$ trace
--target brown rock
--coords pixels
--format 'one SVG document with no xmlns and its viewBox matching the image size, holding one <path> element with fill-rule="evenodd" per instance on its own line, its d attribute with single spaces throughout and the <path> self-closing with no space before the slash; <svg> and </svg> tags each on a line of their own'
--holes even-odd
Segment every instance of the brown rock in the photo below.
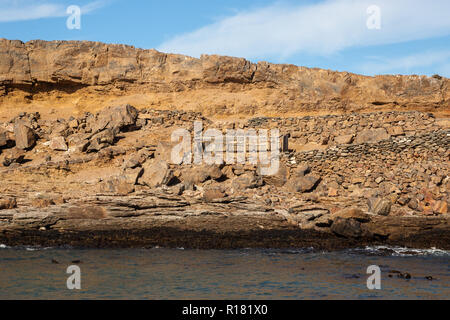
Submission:
<svg viewBox="0 0 450 320">
<path fill-rule="evenodd" d="M 391 202 L 391 201 L 385 199 L 372 197 L 367 200 L 367 201 L 369 208 L 369 212 L 371 212 L 378 215 L 388 216 L 390 212 L 392 203 Z"/>
<path fill-rule="evenodd" d="M 0 128 L 0 147 L 3 147 L 7 145 L 8 138 L 7 133 L 4 129 Z"/>
<path fill-rule="evenodd" d="M 35 134 L 33 130 L 27 126 L 26 126 L 24 122 L 18 119 L 15 123 L 14 128 L 14 132 L 16 144 L 16 147 L 23 150 L 28 149 L 34 146 L 36 142 L 36 138 Z"/>
<path fill-rule="evenodd" d="M 152 50 L 144 50 L 120 44 L 107 44 L 83 41 L 45 41 L 37 40 L 24 43 L 20 41 L 0 39 L 0 82 L 7 82 L 10 88 L 20 85 L 39 84 L 51 84 L 56 87 L 71 85 L 92 86 L 101 94 L 105 96 L 101 103 L 105 104 L 118 96 L 141 94 L 158 95 L 162 88 L 170 88 L 173 101 L 186 108 L 193 108 L 190 104 L 183 105 L 183 97 L 198 97 L 206 86 L 219 88 L 224 85 L 232 84 L 237 93 L 232 112 L 241 110 L 254 114 L 292 110 L 297 106 L 314 107 L 314 111 L 337 110 L 342 107 L 345 98 L 345 107 L 349 112 L 359 110 L 364 106 L 386 104 L 391 106 L 400 105 L 406 110 L 410 108 L 436 109 L 436 106 L 444 108 L 448 105 L 450 80 L 444 77 L 440 80 L 423 76 L 381 76 L 373 77 L 286 65 L 280 65 L 263 62 L 256 64 L 240 58 L 226 57 L 214 55 L 203 55 L 200 59 L 172 54 L 167 54 Z M 196 111 L 211 110 L 212 105 L 227 105 L 228 95 L 202 95 L 200 99 L 196 99 Z M 82 102 L 87 105 L 98 104 L 99 100 L 97 95 L 85 95 Z M 261 84 L 267 91 L 263 99 L 259 90 L 246 90 L 251 83 Z M 110 86 L 119 83 L 122 90 L 116 94 Z M 161 99 L 155 107 L 163 107 L 167 100 Z M 159 83 L 153 87 L 138 86 L 150 83 Z M 59 94 L 56 89 L 54 93 L 48 93 L 51 99 Z M 248 101 L 255 101 L 254 107 L 248 109 Z"/>
<path fill-rule="evenodd" d="M 354 136 L 352 135 L 341 135 L 343 136 L 338 136 L 334 138 L 334 141 L 338 144 L 351 144 L 353 142 Z"/>
<path fill-rule="evenodd" d="M 3 164 L 5 166 L 9 166 L 14 163 L 19 163 L 17 164 L 23 163 L 25 156 L 25 152 L 22 150 L 16 147 L 14 147 L 14 148 L 6 150 L 4 153 L 4 157 Z"/>
<path fill-rule="evenodd" d="M 289 180 L 286 184 L 288 191 L 293 192 L 301 192 L 301 193 L 313 191 L 317 186 L 320 183 L 321 179 L 313 175 L 306 175 L 308 176 L 300 177 L 294 177 Z"/>
<path fill-rule="evenodd" d="M 336 234 L 343 237 L 348 238 L 359 238 L 362 234 L 361 223 L 358 221 L 354 219 L 347 219 L 339 217 L 335 219 L 331 227 L 331 231 Z"/>
<path fill-rule="evenodd" d="M 263 181 L 261 177 L 256 175 L 253 171 L 250 171 L 236 177 L 232 180 L 232 188 L 236 191 L 240 190 L 251 189 L 259 187 L 263 185 Z"/>
<path fill-rule="evenodd" d="M 32 206 L 36 208 L 45 208 L 51 206 L 55 204 L 52 199 L 46 198 L 37 198 L 32 200 Z"/>
<path fill-rule="evenodd" d="M 356 135 L 355 142 L 356 144 L 367 143 L 376 143 L 390 138 L 390 136 L 384 128 L 378 128 L 376 129 L 368 129 L 361 132 Z"/>
<path fill-rule="evenodd" d="M 293 170 L 292 176 L 295 177 L 300 177 L 304 176 L 309 173 L 311 169 L 310 169 L 309 165 L 305 164 L 301 164 Z"/>
<path fill-rule="evenodd" d="M 89 144 L 87 147 L 87 152 L 95 152 L 105 148 L 113 144 L 115 139 L 115 135 L 112 129 L 106 129 L 96 134 L 90 139 Z"/>
<path fill-rule="evenodd" d="M 272 175 L 267 175 L 263 176 L 264 183 L 267 185 L 272 185 L 277 187 L 281 187 L 284 186 L 287 181 L 289 175 L 289 171 L 287 167 L 283 163 L 279 163 L 279 168 L 276 174 Z"/>
<path fill-rule="evenodd" d="M 363 223 L 368 222 L 371 220 L 369 215 L 365 213 L 361 210 L 356 208 L 347 208 L 336 212 L 331 215 L 332 220 L 339 218 L 346 219 L 353 219 L 355 220 Z"/>
<path fill-rule="evenodd" d="M 131 193 L 135 191 L 134 183 L 130 183 L 126 177 L 122 176 L 115 176 L 117 177 L 112 177 L 106 181 L 100 184 L 99 191 L 101 192 L 114 193 L 120 195 L 126 195 Z"/>
<path fill-rule="evenodd" d="M 436 214 L 447 214 L 448 212 L 448 206 L 447 201 L 435 201 L 432 207 L 433 212 Z"/>
<path fill-rule="evenodd" d="M 149 162 L 144 165 L 144 171 L 143 175 L 139 179 L 139 183 L 147 186 L 153 188 L 158 187 L 164 185 L 169 185 L 171 181 L 172 181 L 174 177 L 173 172 L 165 161 L 155 161 L 153 162 Z"/>
<path fill-rule="evenodd" d="M 0 199 L 0 210 L 8 209 L 12 209 L 17 207 L 17 202 L 15 198 L 11 198 L 7 199 Z"/>
<path fill-rule="evenodd" d="M 187 190 L 192 190 L 193 186 L 200 184 L 210 179 L 217 180 L 221 178 L 224 175 L 219 166 L 215 165 L 207 165 L 203 166 L 198 166 L 191 168 L 183 170 L 181 174 L 181 178 Z"/>
<path fill-rule="evenodd" d="M 203 200 L 206 202 L 211 202 L 211 201 L 224 198 L 226 196 L 224 192 L 218 189 L 209 189 L 205 191 L 203 195 Z"/>
<path fill-rule="evenodd" d="M 388 134 L 395 137 L 397 136 L 401 136 L 405 134 L 403 128 L 400 126 L 394 126 L 392 127 L 388 127 L 387 132 L 388 130 Z"/>
<path fill-rule="evenodd" d="M 103 130 L 107 128 L 112 130 L 115 133 L 125 130 L 135 125 L 138 115 L 138 111 L 133 107 L 129 105 L 120 105 L 122 106 L 110 107 L 102 111 L 99 115 L 96 123 L 93 129 L 93 132 L 98 132 Z"/>
<path fill-rule="evenodd" d="M 51 139 L 49 146 L 52 150 L 61 151 L 66 151 L 68 150 L 68 146 L 67 145 L 64 137 L 60 136 L 59 137 L 55 137 Z"/>
</svg>

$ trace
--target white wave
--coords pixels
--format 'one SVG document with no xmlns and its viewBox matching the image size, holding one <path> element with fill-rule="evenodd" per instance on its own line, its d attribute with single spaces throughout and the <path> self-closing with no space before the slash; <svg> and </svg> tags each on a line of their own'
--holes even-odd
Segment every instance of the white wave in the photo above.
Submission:
<svg viewBox="0 0 450 320">
<path fill-rule="evenodd" d="M 438 249 L 434 247 L 433 247 L 429 249 L 416 249 L 403 247 L 383 246 L 368 246 L 364 249 L 372 252 L 387 251 L 392 251 L 392 256 L 397 256 L 426 255 L 430 255 L 443 256 L 450 255 L 450 251 Z"/>
</svg>

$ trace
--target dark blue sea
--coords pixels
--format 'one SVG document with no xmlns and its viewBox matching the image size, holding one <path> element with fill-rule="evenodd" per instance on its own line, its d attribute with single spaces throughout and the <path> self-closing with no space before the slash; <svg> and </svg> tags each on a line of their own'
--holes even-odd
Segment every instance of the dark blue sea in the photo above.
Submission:
<svg viewBox="0 0 450 320">
<path fill-rule="evenodd" d="M 413 250 L 402 248 L 374 247 L 332 252 L 324 252 L 311 249 L 269 250 L 261 249 L 226 250 L 193 250 L 156 248 L 152 249 L 121 249 L 117 250 L 67 249 L 24 247 L 7 247 L 0 244 L 0 299 L 193 299 L 294 299 L 450 299 L 450 252 L 433 249 L 425 250 Z M 367 268 L 371 265 L 379 266 L 381 273 L 381 290 L 369 290 L 367 286 Z M 67 268 L 72 265 L 79 266 L 81 289 L 68 289 L 67 280 L 72 274 L 67 274 Z"/>
</svg>

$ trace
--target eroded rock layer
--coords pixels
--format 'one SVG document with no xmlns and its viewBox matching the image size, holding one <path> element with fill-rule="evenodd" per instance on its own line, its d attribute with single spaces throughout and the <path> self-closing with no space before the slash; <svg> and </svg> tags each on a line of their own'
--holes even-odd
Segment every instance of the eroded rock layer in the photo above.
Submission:
<svg viewBox="0 0 450 320">
<path fill-rule="evenodd" d="M 370 77 L 347 73 L 293 66 L 272 64 L 264 62 L 254 63 L 239 58 L 205 55 L 198 59 L 180 55 L 162 53 L 154 50 L 144 50 L 125 45 L 105 44 L 96 42 L 62 41 L 33 41 L 25 42 L 0 39 L 0 101 L 2 112 L 6 109 L 17 109 L 35 111 L 65 108 L 72 111 L 97 111 L 111 104 L 129 103 L 139 108 L 151 106 L 158 109 L 201 111 L 207 116 L 249 116 L 258 115 L 274 116 L 279 114 L 296 116 L 308 113 L 337 113 L 350 111 L 403 110 L 427 111 L 448 114 L 450 102 L 449 79 L 436 75 L 432 77 L 420 76 L 384 76 Z"/>
<path fill-rule="evenodd" d="M 308 247 L 336 249 L 374 244 L 389 244 L 413 247 L 450 249 L 450 128 L 448 119 L 436 118 L 433 114 L 414 111 L 295 117 L 256 117 L 245 120 L 214 119 L 198 112 L 146 109 L 139 110 L 129 105 L 111 106 L 99 112 L 55 120 L 45 118 L 40 114 L 23 112 L 0 124 L 0 243 L 10 245 L 67 245 L 97 247 L 129 247 L 164 246 L 192 248 L 292 247 Z M 279 168 L 273 175 L 261 175 L 260 164 L 181 164 L 172 162 L 172 131 L 184 128 L 192 137 L 213 128 L 224 134 L 229 130 L 260 130 L 277 128 L 281 132 Z M 193 125 L 197 121 L 203 125 L 200 130 Z M 202 148 L 209 143 L 205 139 Z"/>
</svg>

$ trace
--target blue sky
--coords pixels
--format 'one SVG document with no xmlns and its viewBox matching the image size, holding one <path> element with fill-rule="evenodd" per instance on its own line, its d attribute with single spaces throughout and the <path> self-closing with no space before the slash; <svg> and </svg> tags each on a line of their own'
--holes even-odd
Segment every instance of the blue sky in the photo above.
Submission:
<svg viewBox="0 0 450 320">
<path fill-rule="evenodd" d="M 202 53 L 244 57 L 252 61 L 267 61 L 277 63 L 285 63 L 372 75 L 379 74 L 437 74 L 450 77 L 450 0 L 296 0 L 208 0 L 73 0 L 67 1 L 45 0 L 0 0 L 0 37 L 25 41 L 34 39 L 55 40 L 86 40 L 128 44 L 143 48 L 155 48 L 161 51 L 185 54 L 198 57 Z M 65 24 L 68 17 L 66 10 L 69 5 L 78 5 L 81 9 L 81 29 L 69 30 Z"/>
</svg>

